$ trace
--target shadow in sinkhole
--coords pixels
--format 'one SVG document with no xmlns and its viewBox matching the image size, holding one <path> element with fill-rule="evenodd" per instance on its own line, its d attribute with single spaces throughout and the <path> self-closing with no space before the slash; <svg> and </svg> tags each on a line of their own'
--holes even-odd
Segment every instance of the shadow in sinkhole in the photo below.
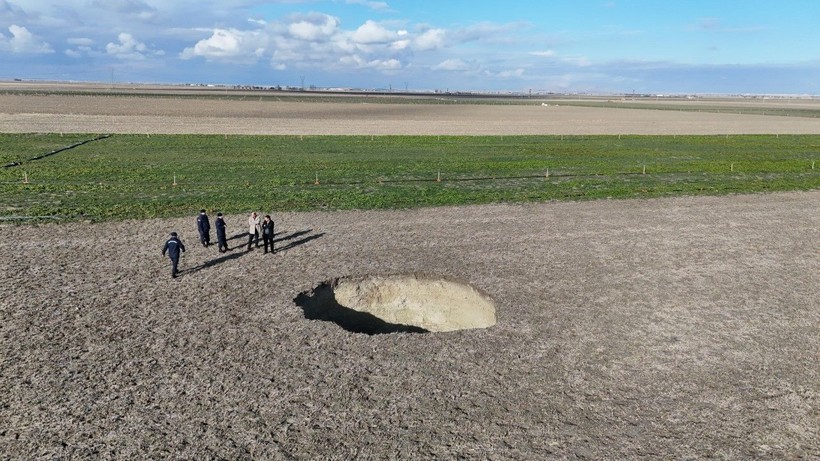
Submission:
<svg viewBox="0 0 820 461">
<path fill-rule="evenodd" d="M 355 310 L 339 304 L 335 297 L 332 283 L 324 282 L 312 290 L 301 293 L 294 298 L 295 304 L 303 309 L 305 318 L 311 320 L 319 320 L 333 322 L 347 331 L 355 333 L 362 333 L 371 335 L 393 333 L 426 333 L 430 331 L 417 326 L 391 323 L 387 322 L 372 314 Z"/>
</svg>

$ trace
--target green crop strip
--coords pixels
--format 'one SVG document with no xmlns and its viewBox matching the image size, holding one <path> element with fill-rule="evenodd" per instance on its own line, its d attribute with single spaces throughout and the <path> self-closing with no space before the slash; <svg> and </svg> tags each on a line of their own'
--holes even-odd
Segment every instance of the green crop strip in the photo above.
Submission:
<svg viewBox="0 0 820 461">
<path fill-rule="evenodd" d="M 777 116 L 791 117 L 814 118 L 820 117 L 820 109 L 795 107 L 777 106 L 767 107 L 762 103 L 754 105 L 743 105 L 731 106 L 714 102 L 702 102 L 696 105 L 690 104 L 678 104 L 657 100 L 652 102 L 647 98 L 643 98 L 636 101 L 602 100 L 594 100 L 584 101 L 556 99 L 548 101 L 551 105 L 614 109 L 657 110 L 665 111 L 728 114 Z"/>
<path fill-rule="evenodd" d="M 228 213 L 293 210 L 398 208 L 485 203 L 644 197 L 820 189 L 820 135 L 668 136 L 279 136 L 113 135 L 37 161 L 28 160 L 51 150 L 95 137 L 91 135 L 38 135 L 4 134 L 0 136 L 0 162 L 21 164 L 0 170 L 0 218 L 7 220 L 53 217 L 69 220 L 108 220 L 191 215 L 201 208 Z"/>
</svg>

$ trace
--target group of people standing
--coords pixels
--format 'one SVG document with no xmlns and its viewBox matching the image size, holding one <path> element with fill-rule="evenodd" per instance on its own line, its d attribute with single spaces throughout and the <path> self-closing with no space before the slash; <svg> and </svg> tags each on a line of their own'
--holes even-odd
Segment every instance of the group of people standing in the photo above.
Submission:
<svg viewBox="0 0 820 461">
<path fill-rule="evenodd" d="M 198 216 L 196 222 L 201 244 L 205 247 L 210 246 L 210 222 L 206 212 L 203 208 Z M 226 232 L 226 225 L 224 221 L 222 213 L 217 213 L 217 217 L 215 223 L 218 248 L 219 252 L 222 253 L 228 251 Z"/>
<path fill-rule="evenodd" d="M 264 253 L 268 254 L 269 248 L 271 254 L 274 253 L 274 244 L 273 240 L 274 234 L 274 223 L 270 215 L 265 215 L 264 219 L 260 221 L 259 215 L 255 212 L 252 212 L 248 219 L 248 237 L 247 250 L 250 251 L 253 243 L 258 249 L 259 245 L 259 237 L 262 236 L 264 248 Z"/>
<path fill-rule="evenodd" d="M 264 253 L 274 253 L 274 223 L 270 215 L 265 215 L 261 221 L 258 213 L 253 211 L 248 218 L 248 234 L 247 251 L 251 251 L 252 245 L 259 248 L 259 238 L 262 237 L 264 248 Z M 178 273 L 178 265 L 181 254 L 185 252 L 185 247 L 176 232 L 172 232 L 170 237 L 166 242 L 162 251 L 164 257 L 167 252 L 172 264 L 172 278 L 176 277 Z M 211 242 L 210 234 L 211 226 L 205 209 L 201 209 L 196 221 L 201 244 L 205 247 L 210 246 Z M 227 243 L 226 226 L 222 213 L 217 213 L 215 223 L 218 251 L 223 254 L 229 250 Z"/>
</svg>

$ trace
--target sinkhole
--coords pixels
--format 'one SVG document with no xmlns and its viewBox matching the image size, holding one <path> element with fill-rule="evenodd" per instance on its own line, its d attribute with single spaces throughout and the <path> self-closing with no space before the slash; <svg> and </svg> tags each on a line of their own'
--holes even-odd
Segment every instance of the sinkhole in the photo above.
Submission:
<svg viewBox="0 0 820 461">
<path fill-rule="evenodd" d="M 313 289 L 299 294 L 293 301 L 302 308 L 307 319 L 331 321 L 352 332 L 374 334 L 401 332 L 414 332 L 418 333 L 439 332 L 490 327 L 496 323 L 495 303 L 490 296 L 468 284 L 448 279 L 420 274 L 376 275 L 336 278 L 322 283 Z"/>
</svg>

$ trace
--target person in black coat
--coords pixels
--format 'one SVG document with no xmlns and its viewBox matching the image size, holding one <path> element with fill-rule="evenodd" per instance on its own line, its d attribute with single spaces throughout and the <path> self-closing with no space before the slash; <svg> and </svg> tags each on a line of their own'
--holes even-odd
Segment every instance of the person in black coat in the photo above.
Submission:
<svg viewBox="0 0 820 461">
<path fill-rule="evenodd" d="M 210 224 L 209 219 L 206 213 L 206 210 L 202 209 L 197 219 L 197 226 L 200 238 L 201 244 L 205 247 L 209 246 L 210 242 Z"/>
<path fill-rule="evenodd" d="M 169 239 L 166 242 L 161 253 L 164 257 L 167 252 L 172 264 L 172 269 L 171 274 L 172 278 L 176 278 L 178 271 L 178 265 L 181 253 L 181 252 L 185 252 L 185 246 L 178 237 L 177 232 L 172 232 Z"/>
<path fill-rule="evenodd" d="M 217 217 L 215 221 L 216 235 L 218 244 L 218 248 L 219 252 L 223 253 L 229 250 L 228 249 L 226 234 L 226 225 L 222 213 L 217 213 Z"/>
<path fill-rule="evenodd" d="M 264 248 L 264 253 L 268 253 L 268 248 L 270 245 L 270 252 L 273 253 L 274 251 L 273 236 L 274 238 L 274 223 L 270 215 L 265 215 L 264 219 L 262 223 L 262 233 Z"/>
</svg>

